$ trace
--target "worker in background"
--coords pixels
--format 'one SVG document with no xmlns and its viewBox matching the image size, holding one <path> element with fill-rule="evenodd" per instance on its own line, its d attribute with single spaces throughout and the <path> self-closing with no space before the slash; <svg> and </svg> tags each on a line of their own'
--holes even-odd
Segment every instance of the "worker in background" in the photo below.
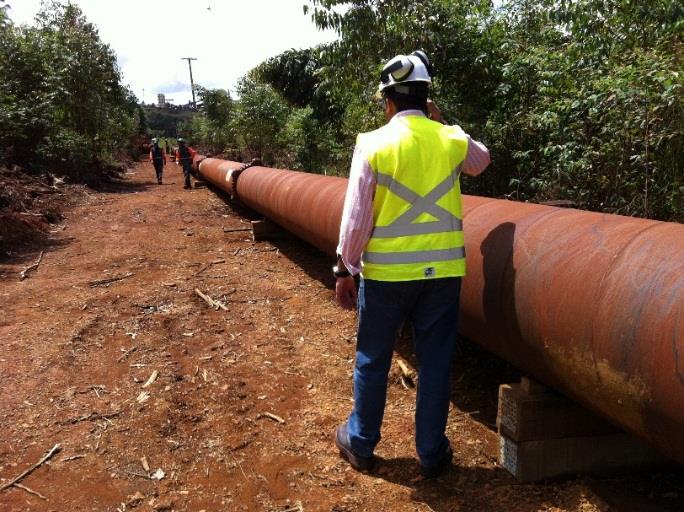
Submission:
<svg viewBox="0 0 684 512">
<path fill-rule="evenodd" d="M 162 179 L 163 169 L 166 163 L 166 154 L 164 150 L 160 147 L 157 138 L 153 138 L 152 141 L 152 146 L 151 146 L 149 159 L 153 164 L 156 174 L 158 184 L 162 184 Z"/>
<path fill-rule="evenodd" d="M 377 130 L 357 136 L 340 229 L 337 263 L 333 270 L 336 281 L 336 298 L 343 308 L 358 307 L 358 327 L 354 381 L 354 406 L 348 419 L 335 430 L 334 441 L 342 456 L 358 471 L 371 470 L 375 464 L 374 449 L 380 440 L 388 377 L 396 334 L 404 321 L 409 321 L 413 328 L 419 378 L 415 412 L 416 445 L 422 477 L 437 477 L 451 465 L 453 451 L 445 434 L 450 398 L 450 377 L 456 341 L 461 279 L 466 273 L 461 197 L 459 180 L 460 174 L 477 175 L 489 165 L 489 153 L 485 146 L 473 140 L 458 126 L 446 125 L 438 108 L 428 98 L 432 72 L 429 60 L 421 50 L 409 55 L 399 55 L 390 60 L 381 72 L 379 93 L 388 123 Z M 361 273 L 358 293 L 353 275 Z"/>
<path fill-rule="evenodd" d="M 170 155 L 170 148 L 168 140 L 169 139 L 165 140 L 165 151 L 167 155 Z"/>
<path fill-rule="evenodd" d="M 183 138 L 178 138 L 177 162 L 179 161 L 182 166 L 184 177 L 184 189 L 188 189 L 192 188 L 190 175 L 191 175 L 193 157 L 197 153 L 194 149 L 188 146 Z"/>
</svg>

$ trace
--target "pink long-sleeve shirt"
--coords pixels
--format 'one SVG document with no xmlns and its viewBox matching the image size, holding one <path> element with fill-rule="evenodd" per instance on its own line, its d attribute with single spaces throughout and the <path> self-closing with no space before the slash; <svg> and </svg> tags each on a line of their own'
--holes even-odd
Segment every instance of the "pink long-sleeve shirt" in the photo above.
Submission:
<svg viewBox="0 0 684 512">
<path fill-rule="evenodd" d="M 341 257 L 346 268 L 354 275 L 361 273 L 361 258 L 364 250 L 371 236 L 373 228 L 373 200 L 376 183 L 375 176 L 362 147 L 357 146 L 354 151 L 341 222 L 339 241 L 337 252 Z M 490 163 L 489 150 L 481 143 L 473 140 L 468 136 L 468 150 L 462 168 L 464 174 L 475 176 L 481 173 Z M 396 113 L 389 122 L 392 123 L 395 119 L 412 115 L 425 116 L 421 110 L 406 110 Z"/>
</svg>

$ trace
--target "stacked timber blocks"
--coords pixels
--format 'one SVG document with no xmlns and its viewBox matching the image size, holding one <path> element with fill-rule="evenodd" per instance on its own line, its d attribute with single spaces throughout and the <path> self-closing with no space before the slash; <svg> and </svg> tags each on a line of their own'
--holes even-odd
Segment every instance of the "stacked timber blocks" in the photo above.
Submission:
<svg viewBox="0 0 684 512">
<path fill-rule="evenodd" d="M 664 458 L 650 447 L 579 405 L 528 378 L 523 378 L 521 384 L 505 384 L 500 386 L 497 419 L 500 446 L 499 453 L 499 463 L 521 482 L 532 482 L 573 475 L 650 467 L 664 464 Z"/>
</svg>

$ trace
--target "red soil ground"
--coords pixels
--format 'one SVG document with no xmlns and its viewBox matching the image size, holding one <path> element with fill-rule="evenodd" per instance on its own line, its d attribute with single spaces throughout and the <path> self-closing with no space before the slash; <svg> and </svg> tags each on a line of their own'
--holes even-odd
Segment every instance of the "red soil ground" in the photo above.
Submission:
<svg viewBox="0 0 684 512">
<path fill-rule="evenodd" d="M 455 450 L 455 468 L 432 482 L 419 480 L 413 444 L 413 407 L 416 389 L 402 385 L 397 365 L 393 365 L 378 472 L 370 475 L 356 473 L 340 458 L 332 443 L 332 431 L 350 412 L 356 314 L 343 311 L 334 303 L 329 259 L 298 240 L 253 243 L 248 231 L 223 231 L 248 226 L 247 219 L 206 186 L 183 191 L 181 172 L 171 163 L 162 186 L 155 185 L 150 164 L 140 164 L 119 183 L 88 194 L 30 246 L 0 254 L 0 486 L 37 461 L 58 442 L 62 450 L 20 482 L 47 500 L 15 487 L 0 491 L 1 511 L 186 511 L 545 511 L 647 511 L 684 509 L 683 477 L 681 473 L 628 475 L 521 485 L 496 464 L 497 442 L 495 424 L 497 384 L 519 380 L 517 372 L 496 358 L 464 342 L 456 365 L 448 433 Z M 223 303 L 228 310 L 213 310 L 195 293 L 196 289 Z M 403 339 L 395 356 L 413 364 L 411 345 Z M 21 281 L 18 275 L 43 252 L 40 266 Z M 107 284 L 95 281 L 125 277 Z"/>
</svg>

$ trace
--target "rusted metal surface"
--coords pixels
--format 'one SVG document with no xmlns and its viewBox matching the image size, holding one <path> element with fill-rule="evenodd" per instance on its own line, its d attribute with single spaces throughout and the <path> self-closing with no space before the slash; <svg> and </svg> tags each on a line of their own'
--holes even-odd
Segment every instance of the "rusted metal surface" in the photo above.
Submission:
<svg viewBox="0 0 684 512">
<path fill-rule="evenodd" d="M 334 254 L 336 249 L 347 180 L 343 178 L 329 177 L 314 174 L 255 166 L 247 169 L 241 173 L 237 183 L 237 195 L 243 203 L 328 254 Z"/>
<path fill-rule="evenodd" d="M 684 463 L 684 225 L 488 199 L 468 197 L 465 201 L 465 228 L 467 244 L 468 272 L 462 291 L 461 332 L 520 368 L 659 447 L 665 453 Z"/>
<path fill-rule="evenodd" d="M 205 155 L 197 154 L 195 154 L 193 158 L 192 165 L 192 167 L 195 172 L 199 172 L 199 166 L 202 161 L 207 158 Z"/>
<path fill-rule="evenodd" d="M 529 374 L 643 438 L 680 463 L 684 463 L 684 225 L 464 195 L 464 216 L 468 270 L 461 294 L 461 332 Z M 347 181 L 343 179 L 254 166 L 241 174 L 237 184 L 237 194 L 244 203 L 327 253 L 334 255 Z"/>
<path fill-rule="evenodd" d="M 198 164 L 198 171 L 200 175 L 204 180 L 208 181 L 217 187 L 225 191 L 233 198 L 234 192 L 234 179 L 233 172 L 243 167 L 242 163 L 213 158 L 203 158 Z"/>
</svg>

